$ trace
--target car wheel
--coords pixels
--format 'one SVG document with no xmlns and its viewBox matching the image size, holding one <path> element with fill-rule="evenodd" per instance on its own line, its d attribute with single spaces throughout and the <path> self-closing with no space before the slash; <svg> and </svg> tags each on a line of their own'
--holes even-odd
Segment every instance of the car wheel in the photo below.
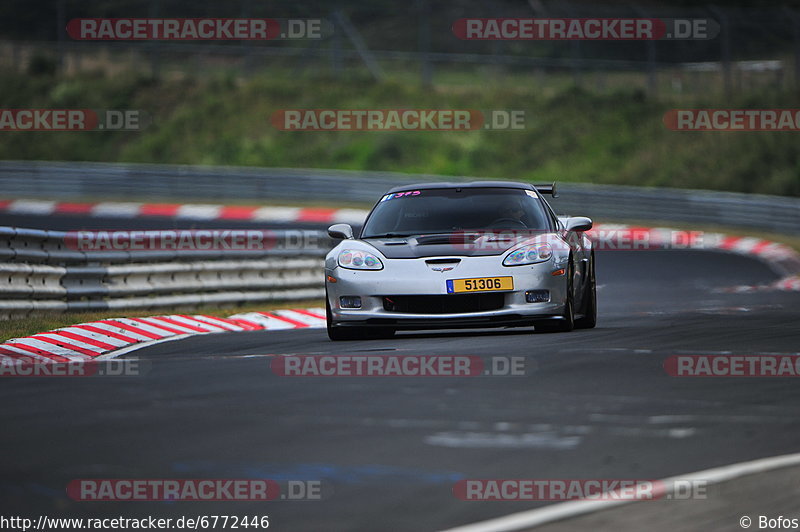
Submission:
<svg viewBox="0 0 800 532">
<path fill-rule="evenodd" d="M 333 326 L 332 314 L 326 293 L 326 323 L 327 333 L 330 340 L 335 341 L 361 340 L 366 339 L 382 339 L 394 337 L 395 329 L 390 328 L 338 327 Z"/>
<path fill-rule="evenodd" d="M 575 320 L 575 328 L 585 329 L 586 328 L 592 328 L 596 327 L 597 313 L 596 282 L 595 271 L 594 255 L 592 254 L 589 279 L 584 296 L 584 312 L 582 317 Z"/>
<path fill-rule="evenodd" d="M 567 278 L 567 295 L 564 310 L 560 320 L 547 320 L 533 323 L 537 332 L 571 332 L 575 326 L 574 314 L 573 291 L 572 281 L 573 273 L 573 266 L 570 262 Z"/>
<path fill-rule="evenodd" d="M 333 326 L 332 313 L 326 292 L 326 321 L 327 333 L 330 340 L 335 341 L 354 340 L 357 336 L 358 330 L 354 328 L 338 328 Z"/>
</svg>

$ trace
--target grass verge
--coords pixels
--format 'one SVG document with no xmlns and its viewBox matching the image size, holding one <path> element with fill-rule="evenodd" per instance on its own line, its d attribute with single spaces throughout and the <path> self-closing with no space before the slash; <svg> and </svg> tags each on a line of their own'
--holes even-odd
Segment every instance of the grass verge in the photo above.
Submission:
<svg viewBox="0 0 800 532">
<path fill-rule="evenodd" d="M 622 88 L 606 93 L 595 93 L 566 85 L 554 91 L 542 91 L 533 75 L 525 85 L 474 84 L 456 89 L 440 86 L 428 90 L 415 84 L 390 81 L 379 83 L 329 80 L 323 86 L 305 79 L 260 74 L 241 82 L 229 77 L 156 81 L 131 73 L 109 78 L 101 74 L 66 77 L 0 72 L 6 82 L 0 86 L 0 99 L 20 108 L 138 109 L 153 117 L 153 122 L 141 131 L 43 132 L 5 132 L 0 139 L 0 159 L 18 159 L 327 168 L 436 174 L 452 176 L 501 177 L 511 180 L 581 182 L 720 190 L 800 196 L 800 153 L 792 132 L 673 132 L 663 124 L 664 113 L 675 108 L 800 108 L 800 93 L 767 88 L 723 102 L 716 94 L 698 94 L 689 100 L 670 97 L 651 98 L 638 88 Z M 270 122 L 276 112 L 289 109 L 470 109 L 488 111 L 525 111 L 524 129 L 497 131 L 481 128 L 468 131 L 281 131 Z"/>
</svg>

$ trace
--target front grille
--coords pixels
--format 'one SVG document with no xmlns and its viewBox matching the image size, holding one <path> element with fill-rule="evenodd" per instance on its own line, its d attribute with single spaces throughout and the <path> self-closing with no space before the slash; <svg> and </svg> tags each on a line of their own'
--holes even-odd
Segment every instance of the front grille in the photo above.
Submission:
<svg viewBox="0 0 800 532">
<path fill-rule="evenodd" d="M 480 294 L 425 295 L 413 295 L 383 296 L 383 306 L 386 311 L 401 313 L 434 314 L 461 313 L 477 312 L 501 309 L 505 303 L 505 293 L 484 293 Z"/>
</svg>

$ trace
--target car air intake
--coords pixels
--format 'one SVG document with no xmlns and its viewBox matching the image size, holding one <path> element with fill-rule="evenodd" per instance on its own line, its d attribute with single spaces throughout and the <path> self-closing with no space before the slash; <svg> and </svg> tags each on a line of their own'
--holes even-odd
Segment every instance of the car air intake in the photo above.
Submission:
<svg viewBox="0 0 800 532">
<path fill-rule="evenodd" d="M 480 235 L 473 233 L 456 232 L 451 234 L 439 234 L 425 235 L 416 237 L 416 241 L 417 245 L 434 245 L 453 244 L 451 245 L 470 243 L 474 241 Z"/>
<path fill-rule="evenodd" d="M 496 310 L 502 308 L 505 303 L 505 293 L 485 293 L 481 294 L 424 295 L 411 295 L 383 296 L 383 306 L 386 311 L 400 313 L 433 314 L 464 313 Z"/>
<path fill-rule="evenodd" d="M 444 265 L 456 265 L 460 263 L 462 259 L 456 258 L 445 258 L 441 259 L 430 259 L 425 261 L 427 265 L 431 266 Z"/>
</svg>

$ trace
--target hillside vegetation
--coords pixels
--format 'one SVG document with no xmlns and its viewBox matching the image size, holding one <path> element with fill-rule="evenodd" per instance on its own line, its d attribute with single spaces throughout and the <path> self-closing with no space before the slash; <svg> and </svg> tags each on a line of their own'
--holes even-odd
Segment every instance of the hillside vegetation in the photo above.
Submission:
<svg viewBox="0 0 800 532">
<path fill-rule="evenodd" d="M 554 91 L 539 91 L 535 85 L 507 87 L 478 83 L 465 87 L 425 89 L 410 83 L 339 82 L 332 80 L 292 79 L 289 75 L 255 77 L 247 80 L 222 75 L 205 81 L 186 79 L 156 82 L 144 77 L 105 77 L 101 74 L 63 79 L 47 73 L 23 76 L 6 72 L 0 91 L 2 107 L 122 109 L 144 109 L 154 122 L 139 132 L 0 132 L 0 159 L 14 159 L 205 164 L 374 170 L 491 177 L 537 181 L 552 180 L 711 189 L 800 196 L 800 156 L 798 132 L 672 132 L 665 127 L 661 118 L 670 108 L 723 108 L 716 100 L 673 103 L 667 99 L 652 100 L 633 90 L 598 95 L 567 87 Z M 269 119 L 276 110 L 303 108 L 430 108 L 525 110 L 527 127 L 519 131 L 284 132 L 273 127 Z M 798 95 L 770 92 L 737 100 L 723 107 L 765 108 L 800 108 Z"/>
</svg>

